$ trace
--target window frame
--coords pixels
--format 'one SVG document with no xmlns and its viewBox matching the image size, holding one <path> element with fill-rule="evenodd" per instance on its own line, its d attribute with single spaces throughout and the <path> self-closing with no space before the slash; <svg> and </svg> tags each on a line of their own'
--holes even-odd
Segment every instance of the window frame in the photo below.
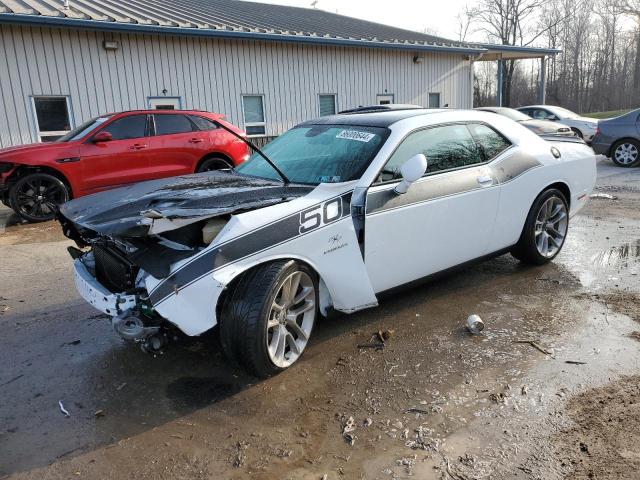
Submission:
<svg viewBox="0 0 640 480">
<path fill-rule="evenodd" d="M 318 115 L 322 117 L 321 106 L 321 97 L 326 96 L 332 96 L 333 98 L 333 108 L 334 106 L 333 113 L 330 115 L 334 115 L 337 114 L 338 110 L 337 103 L 337 93 L 319 93 L 317 96 Z"/>
<path fill-rule="evenodd" d="M 394 179 L 378 182 L 376 180 L 380 175 L 382 171 L 392 157 L 401 145 L 409 136 L 421 131 L 442 127 L 456 125 L 466 125 L 470 135 L 480 150 L 484 161 L 474 164 L 461 166 L 429 173 L 425 172 L 421 179 L 435 176 L 441 174 L 463 170 L 489 164 L 493 162 L 503 154 L 513 148 L 515 144 L 507 137 L 487 122 L 473 120 L 475 121 L 456 121 L 443 123 L 420 127 L 409 132 L 401 139 L 393 150 L 389 155 L 384 163 L 378 170 L 374 176 L 374 180 L 369 187 L 376 186 L 398 183 L 403 179 Z M 487 160 L 484 150 L 481 145 L 468 127 L 471 124 L 482 124 L 492 129 L 506 140 L 510 145 L 492 158 Z"/>
<path fill-rule="evenodd" d="M 264 132 L 260 134 L 249 134 L 247 131 L 247 136 L 252 138 L 263 137 L 267 137 L 266 121 L 265 96 L 264 94 L 241 94 L 242 113 L 243 117 L 243 124 L 246 133 L 248 127 L 260 127 L 260 126 L 264 128 Z M 244 102 L 245 97 L 259 97 L 261 100 L 262 106 L 263 122 L 247 122 L 246 119 L 245 103 Z"/>
<path fill-rule="evenodd" d="M 148 126 L 149 136 L 154 137 L 173 135 L 180 135 L 188 133 L 196 133 L 201 131 L 194 122 L 190 119 L 188 114 L 180 113 L 175 111 L 159 109 L 160 112 L 172 112 L 170 113 L 163 113 L 155 114 L 157 113 L 148 114 Z M 188 122 L 191 126 L 192 130 L 188 132 L 182 132 L 168 133 L 158 134 L 156 127 L 156 115 L 160 116 L 181 115 L 186 118 Z"/>
<path fill-rule="evenodd" d="M 58 94 L 60 95 L 49 95 L 39 94 L 29 96 L 32 109 L 33 120 L 35 129 L 35 133 L 39 143 L 51 143 L 49 142 L 43 142 L 42 137 L 57 136 L 64 136 L 75 128 L 75 123 L 73 115 L 70 95 Z M 41 131 L 40 128 L 37 114 L 36 103 L 36 99 L 59 99 L 64 98 L 66 102 L 67 114 L 70 130 L 50 131 Z"/>
<path fill-rule="evenodd" d="M 154 136 L 155 125 L 153 125 L 153 120 L 150 114 L 142 113 L 133 113 L 125 115 L 119 116 L 115 115 L 106 123 L 102 125 L 97 129 L 89 133 L 89 135 L 83 143 L 85 144 L 89 144 L 93 143 L 93 138 L 99 133 L 103 131 L 107 128 L 112 124 L 120 120 L 133 116 L 145 116 L 145 132 L 143 137 L 136 137 L 133 139 L 114 139 L 111 141 L 124 141 L 133 140 L 139 138 L 146 138 Z"/>
</svg>

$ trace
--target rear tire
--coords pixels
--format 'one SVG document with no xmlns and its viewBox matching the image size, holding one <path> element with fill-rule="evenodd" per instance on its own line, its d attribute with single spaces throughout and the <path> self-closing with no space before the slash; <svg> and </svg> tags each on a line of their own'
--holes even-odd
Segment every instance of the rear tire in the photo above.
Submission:
<svg viewBox="0 0 640 480">
<path fill-rule="evenodd" d="M 209 171 L 227 170 L 232 168 L 232 165 L 228 161 L 223 158 L 219 157 L 210 157 L 205 159 L 200 163 L 196 169 L 196 173 L 208 172 Z"/>
<path fill-rule="evenodd" d="M 611 160 L 618 166 L 626 168 L 634 167 L 640 165 L 640 142 L 632 139 L 627 139 L 616 142 L 611 149 Z"/>
<path fill-rule="evenodd" d="M 50 220 L 54 218 L 59 206 L 70 199 L 70 193 L 68 188 L 64 182 L 58 178 L 48 173 L 32 173 L 19 178 L 11 187 L 9 193 L 9 203 L 11 208 L 21 217 L 30 222 L 40 222 Z"/>
<path fill-rule="evenodd" d="M 524 263 L 535 265 L 542 265 L 554 259 L 563 247 L 568 229 L 569 221 L 567 200 L 561 191 L 553 187 L 544 191 L 537 197 L 532 206 L 527 217 L 522 233 L 518 242 L 511 252 L 514 257 Z"/>
<path fill-rule="evenodd" d="M 308 266 L 292 261 L 276 261 L 259 266 L 243 274 L 236 284 L 231 285 L 232 290 L 227 296 L 220 312 L 220 338 L 224 353 L 232 361 L 242 366 L 253 375 L 264 378 L 274 375 L 288 368 L 298 361 L 306 347 L 318 314 L 318 282 L 316 274 Z"/>
</svg>

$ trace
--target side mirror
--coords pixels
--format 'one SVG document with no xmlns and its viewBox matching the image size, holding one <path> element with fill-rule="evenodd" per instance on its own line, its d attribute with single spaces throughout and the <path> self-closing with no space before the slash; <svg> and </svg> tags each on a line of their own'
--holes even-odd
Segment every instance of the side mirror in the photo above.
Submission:
<svg viewBox="0 0 640 480">
<path fill-rule="evenodd" d="M 92 140 L 93 143 L 99 143 L 111 141 L 113 138 L 111 133 L 105 131 L 101 131 L 94 136 Z"/>
<path fill-rule="evenodd" d="M 554 115 L 550 115 L 548 116 L 547 116 L 546 120 L 553 121 L 558 121 L 558 117 Z"/>
<path fill-rule="evenodd" d="M 416 154 L 403 164 L 400 170 L 403 179 L 395 188 L 395 192 L 398 194 L 403 194 L 407 192 L 410 186 L 425 174 L 427 167 L 427 160 L 424 154 Z"/>
</svg>

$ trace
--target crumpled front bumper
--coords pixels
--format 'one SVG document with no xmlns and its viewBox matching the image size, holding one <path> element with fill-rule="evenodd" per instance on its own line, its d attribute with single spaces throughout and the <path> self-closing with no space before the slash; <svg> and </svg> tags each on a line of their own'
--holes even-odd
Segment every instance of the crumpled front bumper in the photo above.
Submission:
<svg viewBox="0 0 640 480">
<path fill-rule="evenodd" d="M 138 297 L 134 295 L 113 294 L 100 284 L 91 274 L 83 263 L 80 257 L 74 260 L 75 280 L 76 288 L 81 297 L 98 310 L 113 317 L 119 315 L 135 306 L 138 302 Z"/>
</svg>

